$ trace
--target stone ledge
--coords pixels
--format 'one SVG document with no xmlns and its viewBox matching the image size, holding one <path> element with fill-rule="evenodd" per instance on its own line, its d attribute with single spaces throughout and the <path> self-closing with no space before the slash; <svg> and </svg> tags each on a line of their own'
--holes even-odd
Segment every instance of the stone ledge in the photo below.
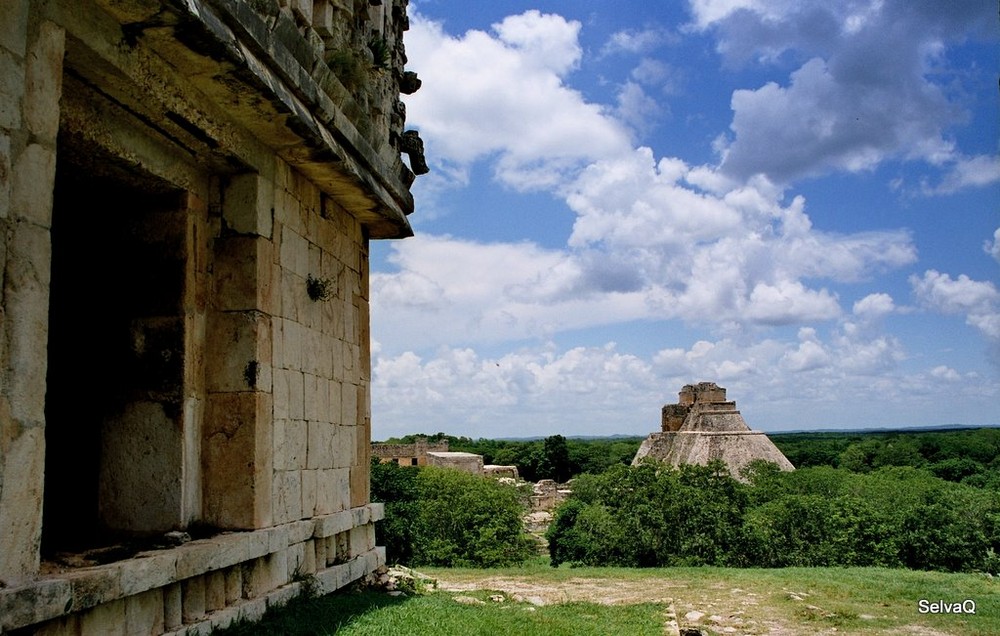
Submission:
<svg viewBox="0 0 1000 636">
<path fill-rule="evenodd" d="M 185 625 L 182 629 L 166 633 L 164 636 L 184 636 L 207 635 L 218 629 L 223 629 L 240 620 L 257 621 L 270 609 L 283 606 L 305 591 L 305 582 L 294 581 L 259 596 L 207 614 L 205 620 L 194 624 Z M 314 589 L 317 594 L 327 594 L 342 588 L 372 572 L 385 564 L 385 547 L 378 547 L 342 564 L 332 566 L 314 575 L 316 584 Z"/>
<path fill-rule="evenodd" d="M 383 504 L 369 504 L 318 518 L 293 522 L 272 528 L 220 535 L 207 539 L 193 541 L 175 548 L 143 552 L 130 559 L 46 576 L 25 585 L 0 590 L 0 632 L 31 625 L 159 588 L 197 576 L 221 570 L 271 554 L 275 554 L 312 538 L 324 538 L 358 527 L 355 521 L 363 519 L 362 526 L 382 518 L 385 510 Z M 363 557 L 378 561 L 377 548 L 335 568 L 343 568 Z M 354 570 L 346 570 L 347 574 L 328 574 L 324 576 L 336 578 L 353 574 Z M 385 562 L 384 549 L 381 554 L 381 563 Z M 268 591 L 267 598 L 278 598 Z"/>
</svg>

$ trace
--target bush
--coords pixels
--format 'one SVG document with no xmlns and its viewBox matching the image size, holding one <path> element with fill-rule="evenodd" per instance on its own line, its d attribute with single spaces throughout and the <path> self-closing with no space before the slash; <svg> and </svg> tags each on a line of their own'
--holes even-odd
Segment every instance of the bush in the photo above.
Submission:
<svg viewBox="0 0 1000 636">
<path fill-rule="evenodd" d="M 652 462 L 640 466 L 615 468 L 600 476 L 582 477 L 574 483 L 574 496 L 559 509 L 548 534 L 552 564 L 647 566 L 700 565 L 770 567 L 799 566 L 869 566 L 958 571 L 996 571 L 1000 549 L 1000 501 L 994 492 L 942 480 L 919 468 L 890 466 L 862 474 L 823 466 L 785 473 L 757 464 L 747 473 L 751 486 L 735 481 L 719 466 L 673 468 Z"/>
<path fill-rule="evenodd" d="M 388 560 L 415 566 L 428 565 L 451 567 L 499 567 L 519 564 L 534 554 L 535 544 L 524 531 L 522 517 L 524 510 L 520 493 L 515 487 L 502 484 L 490 478 L 438 467 L 400 467 L 390 463 L 378 465 L 372 464 L 372 499 L 386 503 L 386 518 L 379 525 L 379 540 L 386 545 Z"/>
</svg>

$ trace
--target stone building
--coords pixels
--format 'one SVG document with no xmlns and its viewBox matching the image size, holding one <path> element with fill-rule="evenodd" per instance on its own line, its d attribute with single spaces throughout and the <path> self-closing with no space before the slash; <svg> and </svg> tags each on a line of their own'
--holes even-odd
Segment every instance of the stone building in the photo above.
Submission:
<svg viewBox="0 0 1000 636">
<path fill-rule="evenodd" d="M 398 444 L 372 443 L 372 454 L 383 463 L 395 463 L 401 466 L 434 466 L 450 468 L 474 474 L 485 474 L 483 456 L 471 453 L 449 451 L 449 443 L 447 439 L 432 443 L 428 443 L 426 437 L 417 437 L 413 444 Z M 516 467 L 492 467 L 496 468 L 513 468 L 516 477 Z"/>
<path fill-rule="evenodd" d="M 763 432 L 751 430 L 737 409 L 734 401 L 726 401 L 726 389 L 710 382 L 702 382 L 695 385 L 686 385 L 681 389 L 677 403 L 664 405 L 661 412 L 661 432 L 650 434 L 640 447 L 633 460 L 633 466 L 648 456 L 675 466 L 686 464 L 706 465 L 713 460 L 722 460 L 736 479 L 743 479 L 742 471 L 751 462 L 758 459 L 774 463 L 782 470 L 794 470 L 792 464 Z"/>
<path fill-rule="evenodd" d="M 369 500 L 370 387 L 368 241 L 409 236 L 413 173 L 426 171 L 419 137 L 404 127 L 405 110 L 398 96 L 420 87 L 415 74 L 405 71 L 406 0 L 3 0 L 0 4 L 0 397 L 0 632 L 67 634 L 202 633 L 236 619 L 254 618 L 309 586 L 328 592 L 364 576 L 384 562 L 384 551 L 375 547 L 373 525 L 384 512 Z"/>
<path fill-rule="evenodd" d="M 417 437 L 414 443 L 406 444 L 371 443 L 372 455 L 378 458 L 383 463 L 395 463 L 402 466 L 428 466 L 428 454 L 432 452 L 438 453 L 449 452 L 449 443 L 447 439 L 432 443 L 428 443 L 426 437 Z"/>
</svg>

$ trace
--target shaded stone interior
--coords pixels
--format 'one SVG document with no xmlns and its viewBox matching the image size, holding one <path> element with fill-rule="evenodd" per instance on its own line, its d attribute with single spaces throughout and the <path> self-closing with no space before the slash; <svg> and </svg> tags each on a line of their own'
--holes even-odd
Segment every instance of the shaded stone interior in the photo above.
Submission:
<svg viewBox="0 0 1000 636">
<path fill-rule="evenodd" d="M 179 192 L 150 177 L 145 191 L 136 182 L 124 183 L 108 174 L 92 174 L 71 161 L 75 153 L 66 152 L 58 163 L 54 198 L 46 414 L 46 470 L 43 551 L 84 550 L 136 534 L 170 530 L 178 521 L 169 514 L 179 494 L 176 454 L 182 413 L 184 345 L 181 305 L 184 288 L 183 220 Z"/>
</svg>

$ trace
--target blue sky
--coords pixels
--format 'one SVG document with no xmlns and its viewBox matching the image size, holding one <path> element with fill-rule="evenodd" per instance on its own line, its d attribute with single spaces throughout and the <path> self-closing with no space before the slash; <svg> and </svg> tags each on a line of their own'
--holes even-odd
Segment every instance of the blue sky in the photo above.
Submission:
<svg viewBox="0 0 1000 636">
<path fill-rule="evenodd" d="M 1000 109 L 997 98 L 998 30 L 995 4 L 976 0 L 689 0 L 685 2 L 557 2 L 412 0 L 406 40 L 408 65 L 424 82 L 420 91 L 406 98 L 408 127 L 420 130 L 432 171 L 415 182 L 414 238 L 372 246 L 373 439 L 421 431 L 481 437 L 642 434 L 658 429 L 660 409 L 687 382 L 714 381 L 727 388 L 752 427 L 767 430 L 1000 423 Z"/>
</svg>

